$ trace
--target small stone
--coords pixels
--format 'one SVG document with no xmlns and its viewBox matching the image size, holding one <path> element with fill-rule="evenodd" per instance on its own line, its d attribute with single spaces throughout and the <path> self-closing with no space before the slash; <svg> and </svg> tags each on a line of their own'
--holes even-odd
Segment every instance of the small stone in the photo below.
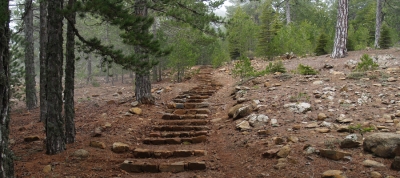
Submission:
<svg viewBox="0 0 400 178">
<path fill-rule="evenodd" d="M 346 178 L 346 177 L 342 171 L 338 170 L 329 170 L 324 172 L 323 171 L 321 178 Z"/>
<path fill-rule="evenodd" d="M 391 169 L 395 169 L 394 170 L 400 171 L 400 156 L 396 156 L 394 159 L 394 160 L 391 165 Z"/>
<path fill-rule="evenodd" d="M 134 114 L 141 115 L 142 113 L 142 109 L 138 108 L 139 107 L 136 107 L 132 108 L 128 111 Z"/>
<path fill-rule="evenodd" d="M 236 125 L 236 128 L 242 131 L 249 130 L 251 129 L 250 123 L 247 121 L 245 120 Z"/>
<path fill-rule="evenodd" d="M 52 171 L 52 166 L 50 165 L 46 165 L 45 167 L 44 165 L 43 172 L 46 173 L 50 173 L 48 172 Z"/>
<path fill-rule="evenodd" d="M 277 156 L 281 158 L 285 158 L 290 154 L 291 150 L 291 148 L 287 145 L 283 147 L 282 147 L 277 154 Z"/>
<path fill-rule="evenodd" d="M 381 163 L 371 160 L 366 160 L 361 163 L 366 167 L 385 167 L 385 165 Z"/>
<path fill-rule="evenodd" d="M 279 152 L 279 149 L 272 149 L 268 150 L 261 155 L 265 158 L 271 158 L 276 157 L 278 152 Z"/>
<path fill-rule="evenodd" d="M 271 131 L 269 130 L 260 130 L 256 132 L 259 134 L 257 135 L 267 136 L 265 135 L 270 135 L 271 133 Z"/>
<path fill-rule="evenodd" d="M 115 142 L 114 144 L 113 142 L 112 150 L 113 152 L 118 153 L 123 153 L 129 150 L 129 145 L 121 142 Z"/>
<path fill-rule="evenodd" d="M 76 150 L 73 154 L 73 156 L 81 158 L 87 158 L 89 156 L 89 152 L 83 149 L 80 149 Z"/>
<path fill-rule="evenodd" d="M 288 143 L 289 142 L 297 143 L 299 140 L 299 138 L 295 136 L 289 136 L 287 139 Z"/>
<path fill-rule="evenodd" d="M 314 128 L 318 127 L 318 123 L 314 122 L 314 123 L 309 124 L 304 127 L 306 128 Z"/>
<path fill-rule="evenodd" d="M 346 138 L 345 140 L 344 138 L 344 140 L 340 142 L 340 148 L 355 148 L 360 147 L 361 143 L 356 141 L 355 140 Z"/>
<path fill-rule="evenodd" d="M 302 125 L 295 125 L 291 127 L 293 128 L 291 129 L 296 130 L 300 130 L 301 126 Z"/>
<path fill-rule="evenodd" d="M 137 101 L 135 101 L 130 104 L 132 105 L 130 106 L 135 107 L 139 105 L 139 102 Z"/>
<path fill-rule="evenodd" d="M 386 80 L 389 82 L 393 82 L 397 81 L 397 79 L 393 77 L 390 77 Z"/>
<path fill-rule="evenodd" d="M 322 133 L 326 133 L 330 132 L 330 129 L 328 128 L 319 128 L 315 129 L 317 132 Z"/>
<path fill-rule="evenodd" d="M 323 121 L 328 117 L 323 113 L 319 113 L 317 119 L 319 121 Z"/>
<path fill-rule="evenodd" d="M 323 84 L 323 81 L 315 81 L 314 80 L 313 85 L 319 85 Z"/>
<path fill-rule="evenodd" d="M 275 144 L 278 145 L 280 145 L 284 143 L 286 141 L 281 137 L 276 137 L 273 139 Z"/>
<path fill-rule="evenodd" d="M 345 156 L 350 156 L 351 154 L 346 152 L 335 150 L 324 149 L 320 149 L 320 155 L 327 158 L 334 160 L 340 160 Z"/>
<path fill-rule="evenodd" d="M 106 147 L 106 146 L 103 142 L 95 141 L 91 141 L 89 146 L 96 148 L 105 149 Z"/>
<path fill-rule="evenodd" d="M 382 176 L 379 172 L 373 171 L 371 172 L 370 173 L 370 177 L 373 178 L 382 178 Z"/>
</svg>

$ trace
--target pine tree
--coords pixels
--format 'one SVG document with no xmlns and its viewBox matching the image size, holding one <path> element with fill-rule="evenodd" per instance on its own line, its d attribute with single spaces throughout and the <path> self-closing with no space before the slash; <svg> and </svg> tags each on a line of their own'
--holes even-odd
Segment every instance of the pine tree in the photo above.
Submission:
<svg viewBox="0 0 400 178">
<path fill-rule="evenodd" d="M 34 57 L 33 24 L 33 5 L 32 0 L 26 0 L 25 3 L 25 8 L 24 17 L 23 19 L 25 27 L 24 26 L 25 38 L 25 69 L 26 73 L 25 78 L 25 86 L 26 102 L 26 106 L 28 110 L 34 109 L 35 108 L 37 104 L 36 87 L 35 74 Z"/>
<path fill-rule="evenodd" d="M 383 24 L 380 36 L 379 45 L 381 49 L 389 49 L 391 46 L 391 39 L 389 27 L 388 28 L 385 24 L 384 26 Z"/>
<path fill-rule="evenodd" d="M 318 38 L 318 42 L 317 47 L 315 50 L 315 52 L 317 56 L 327 54 L 327 53 L 325 49 L 326 46 L 328 41 L 327 36 L 323 33 L 322 32 Z"/>
<path fill-rule="evenodd" d="M 10 20 L 9 1 L 0 1 L 0 65 L 0 171 L 0 178 L 10 178 L 14 177 L 14 167 L 13 162 L 12 153 L 9 146 L 9 138 L 10 126 L 9 128 L 10 118 L 9 114 L 10 112 L 10 65 L 9 67 L 10 60 L 10 53 L 9 49 L 10 33 L 11 33 L 9 27 Z"/>
<path fill-rule="evenodd" d="M 337 19 L 335 35 L 334 41 L 334 45 L 331 57 L 334 58 L 344 58 L 347 53 L 347 48 L 346 48 L 348 33 L 348 0 L 338 0 L 338 8 Z"/>
<path fill-rule="evenodd" d="M 260 27 L 260 33 L 258 39 L 257 54 L 261 56 L 268 56 L 270 59 L 272 56 L 273 50 L 271 46 L 271 42 L 274 35 L 274 31 L 273 27 L 274 19 L 273 11 L 271 3 L 271 1 L 268 1 L 264 3 L 261 16 L 260 19 L 261 26 Z"/>
</svg>

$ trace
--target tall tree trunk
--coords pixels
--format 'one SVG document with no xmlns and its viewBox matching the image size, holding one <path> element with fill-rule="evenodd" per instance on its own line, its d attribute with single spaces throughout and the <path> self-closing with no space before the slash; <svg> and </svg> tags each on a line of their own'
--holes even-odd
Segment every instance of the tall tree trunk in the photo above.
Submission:
<svg viewBox="0 0 400 178">
<path fill-rule="evenodd" d="M 23 20 L 25 25 L 24 31 L 25 35 L 25 81 L 26 93 L 25 91 L 26 97 L 26 106 L 28 110 L 34 109 L 37 105 L 36 86 L 35 76 L 34 55 L 33 31 L 33 7 L 32 0 L 26 0 L 25 3 L 25 12 Z"/>
<path fill-rule="evenodd" d="M 63 62 L 63 15 L 59 12 L 63 7 L 63 0 L 48 0 L 48 34 L 47 57 L 47 79 L 46 81 L 47 85 L 46 89 L 47 99 L 46 130 L 46 153 L 51 155 L 59 153 L 65 150 L 65 143 L 64 120 L 62 117 L 62 107 L 63 103 L 62 98 L 62 76 L 63 72 L 62 68 Z"/>
<path fill-rule="evenodd" d="M 65 102 L 64 106 L 65 118 L 65 132 L 66 140 L 65 140 L 67 144 L 75 142 L 75 133 L 76 135 L 74 118 L 75 117 L 74 104 L 74 83 L 75 61 L 74 47 L 75 41 L 75 35 L 73 31 L 73 26 L 75 23 L 75 19 L 76 13 L 72 13 L 68 15 L 69 21 L 67 28 L 66 56 L 65 79 L 65 87 L 64 94 Z M 69 8 L 72 8 L 76 0 L 69 0 L 68 3 Z"/>
<path fill-rule="evenodd" d="M 374 47 L 378 49 L 379 47 L 380 49 L 379 42 L 381 32 L 382 18 L 382 0 L 377 0 L 376 17 L 376 25 L 375 36 Z"/>
<path fill-rule="evenodd" d="M 290 0 L 286 0 L 286 15 L 287 25 L 291 23 L 291 15 L 290 4 Z"/>
<path fill-rule="evenodd" d="M 123 85 L 124 83 L 124 69 L 121 69 L 121 81 Z"/>
<path fill-rule="evenodd" d="M 346 48 L 348 32 L 348 0 L 338 0 L 338 9 L 337 20 L 335 36 L 334 42 L 334 46 L 331 57 L 334 58 L 344 58 L 347 53 L 347 48 Z"/>
<path fill-rule="evenodd" d="M 135 96 L 137 101 L 143 104 L 152 104 L 156 103 L 154 98 L 151 94 L 151 86 L 150 73 L 151 72 L 148 71 L 141 73 L 136 73 L 135 78 Z M 148 10 L 146 6 L 146 0 L 138 0 L 136 1 L 135 2 L 135 8 L 134 10 L 136 15 L 139 16 L 146 17 L 148 14 Z M 137 46 L 135 48 L 135 53 L 140 54 L 142 53 L 141 47 Z M 141 59 L 144 60 L 148 60 L 147 58 L 145 59 Z"/>
<path fill-rule="evenodd" d="M 46 117 L 47 108 L 46 99 L 46 76 L 47 60 L 46 55 L 47 51 L 46 50 L 48 38 L 47 33 L 47 1 L 40 1 L 40 47 L 39 52 L 40 50 L 40 57 L 39 55 L 40 61 L 40 112 L 40 121 L 44 122 Z"/>
<path fill-rule="evenodd" d="M 0 171 L 0 178 L 10 178 L 14 177 L 13 154 L 9 147 L 9 133 L 10 129 L 9 125 L 10 119 L 9 115 L 10 109 L 10 101 L 9 103 L 10 95 L 10 54 L 9 49 L 10 31 L 9 26 L 10 20 L 9 1 L 0 1 L 0 66 Z"/>
<path fill-rule="evenodd" d="M 89 83 L 92 79 L 92 64 L 91 55 L 89 54 L 88 53 L 89 57 L 88 55 L 87 65 L 87 69 L 88 71 L 87 76 L 87 80 L 86 84 L 88 85 Z"/>
<path fill-rule="evenodd" d="M 158 81 L 161 81 L 162 79 L 162 70 L 161 61 L 158 65 Z"/>
</svg>

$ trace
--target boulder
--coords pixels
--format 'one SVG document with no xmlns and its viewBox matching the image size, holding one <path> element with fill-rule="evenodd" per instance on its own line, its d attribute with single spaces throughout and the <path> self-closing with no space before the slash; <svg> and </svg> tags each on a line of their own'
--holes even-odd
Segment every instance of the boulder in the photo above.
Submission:
<svg viewBox="0 0 400 178">
<path fill-rule="evenodd" d="M 385 158 L 391 158 L 395 157 L 395 150 L 398 144 L 400 144 L 400 134 L 392 133 L 375 133 L 366 137 L 363 143 L 363 147 L 364 151 L 372 152 L 373 153 L 377 156 Z"/>
<path fill-rule="evenodd" d="M 229 110 L 228 115 L 230 117 L 234 119 L 238 119 L 249 115 L 252 111 L 252 107 L 249 105 L 237 105 L 233 107 Z"/>
<path fill-rule="evenodd" d="M 254 114 L 251 115 L 247 117 L 249 122 L 252 127 L 261 127 L 265 125 L 266 125 L 266 124 L 269 120 L 268 116 L 267 116 L 263 114 L 258 115 Z"/>
</svg>

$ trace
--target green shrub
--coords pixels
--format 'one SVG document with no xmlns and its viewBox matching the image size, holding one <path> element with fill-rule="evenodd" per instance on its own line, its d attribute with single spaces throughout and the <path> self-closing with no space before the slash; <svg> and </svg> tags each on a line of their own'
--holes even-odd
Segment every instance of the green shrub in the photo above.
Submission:
<svg viewBox="0 0 400 178">
<path fill-rule="evenodd" d="M 364 72 L 354 72 L 350 73 L 347 77 L 348 79 L 359 80 L 362 78 L 366 77 L 368 75 Z"/>
<path fill-rule="evenodd" d="M 250 77 L 255 75 L 255 69 L 251 66 L 251 62 L 250 59 L 244 56 L 240 56 L 239 60 L 235 65 L 233 70 L 232 71 L 234 77 L 238 77 L 238 76 L 243 79 L 243 78 Z"/>
<path fill-rule="evenodd" d="M 379 40 L 379 45 L 381 49 L 387 49 L 391 47 L 391 37 L 389 29 L 390 28 L 385 25 L 383 25 L 382 28 L 381 32 L 381 36 Z"/>
<path fill-rule="evenodd" d="M 372 70 L 376 70 L 379 66 L 378 64 L 374 62 L 372 58 L 370 58 L 368 54 L 364 54 L 360 59 L 362 61 L 358 63 L 355 70 L 361 72 L 369 71 Z"/>
<path fill-rule="evenodd" d="M 272 62 L 268 62 L 270 63 L 266 66 L 265 71 L 265 73 L 269 74 L 277 72 L 284 73 L 286 73 L 286 67 L 285 69 L 284 65 L 282 61 L 278 61 L 273 63 Z"/>
<path fill-rule="evenodd" d="M 310 66 L 306 65 L 299 64 L 298 69 L 297 67 L 297 72 L 302 75 L 314 75 L 318 74 L 318 72 Z"/>
<path fill-rule="evenodd" d="M 325 49 L 326 46 L 328 41 L 327 36 L 323 33 L 322 32 L 318 38 L 318 42 L 317 47 L 315 50 L 316 55 L 318 56 L 326 54 L 328 54 Z"/>
</svg>

